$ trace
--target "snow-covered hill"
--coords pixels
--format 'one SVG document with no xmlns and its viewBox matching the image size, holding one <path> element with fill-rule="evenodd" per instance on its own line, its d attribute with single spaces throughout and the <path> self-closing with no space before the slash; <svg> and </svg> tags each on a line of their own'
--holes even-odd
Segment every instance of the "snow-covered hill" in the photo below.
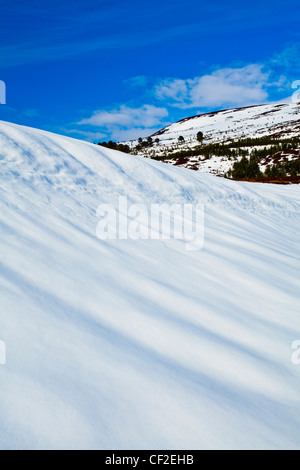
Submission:
<svg viewBox="0 0 300 470">
<path fill-rule="evenodd" d="M 153 137 L 158 137 L 163 144 L 167 145 L 171 145 L 178 142 L 178 137 L 183 136 L 187 142 L 195 143 L 198 131 L 202 131 L 206 142 L 224 142 L 251 137 L 261 137 L 266 136 L 283 137 L 298 136 L 300 131 L 300 103 L 280 104 L 272 104 L 226 110 L 197 116 L 185 119 L 177 123 L 171 125 L 153 135 Z"/>
<path fill-rule="evenodd" d="M 101 147 L 40 131 L 0 122 L 0 223 L 1 229 L 0 292 L 0 339 L 6 343 L 7 365 L 0 365 L 0 449 L 96 449 L 187 449 L 236 448 L 299 449 L 300 415 L 299 366 L 293 365 L 291 344 L 300 338 L 299 305 L 299 222 L 300 188 L 234 182 L 105 149 Z M 135 203 L 205 203 L 205 245 L 202 251 L 186 251 L 182 240 L 100 240 L 96 238 L 97 208 L 100 203 L 116 204 L 120 195 Z"/>
<path fill-rule="evenodd" d="M 196 116 L 182 120 L 163 129 L 152 135 L 153 145 L 135 151 L 138 141 L 125 142 L 134 152 L 141 156 L 153 158 L 159 158 L 180 151 L 192 150 L 199 145 L 197 134 L 201 131 L 204 137 L 203 144 L 223 143 L 227 144 L 240 139 L 268 137 L 284 139 L 300 136 L 300 103 L 278 103 L 272 104 L 233 109 L 215 112 Z M 181 163 L 171 158 L 166 162 L 207 173 L 216 174 L 222 176 L 232 167 L 233 163 L 229 158 L 215 155 L 210 159 L 194 157 L 188 157 Z M 184 139 L 179 143 L 179 136 Z M 266 169 L 262 165 L 262 170 Z"/>
</svg>

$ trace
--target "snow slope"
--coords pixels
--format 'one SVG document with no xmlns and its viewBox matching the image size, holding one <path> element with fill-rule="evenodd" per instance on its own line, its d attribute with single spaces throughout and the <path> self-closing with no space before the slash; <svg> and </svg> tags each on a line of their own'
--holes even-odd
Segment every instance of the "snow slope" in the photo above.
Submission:
<svg viewBox="0 0 300 470">
<path fill-rule="evenodd" d="M 300 367 L 291 363 L 291 342 L 300 339 L 299 304 L 299 220 L 300 188 L 234 182 L 105 149 L 101 147 L 40 131 L 0 122 L 0 168 L 1 172 L 0 223 L 1 227 L 0 262 L 0 339 L 6 342 L 8 364 L 0 366 L 0 449 L 212 449 L 300 449 Z M 120 195 L 127 195 L 130 201 L 148 204 L 154 202 L 205 203 L 205 245 L 202 251 L 186 252 L 183 241 L 112 240 L 104 241 L 96 239 L 97 207 L 102 202 L 116 203 Z"/>
</svg>

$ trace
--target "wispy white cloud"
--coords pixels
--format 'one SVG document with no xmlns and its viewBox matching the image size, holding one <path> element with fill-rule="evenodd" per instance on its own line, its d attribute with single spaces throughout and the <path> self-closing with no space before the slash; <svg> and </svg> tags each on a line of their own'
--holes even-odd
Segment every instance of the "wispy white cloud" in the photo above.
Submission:
<svg viewBox="0 0 300 470">
<path fill-rule="evenodd" d="M 258 64 L 251 64 L 244 67 L 238 68 L 225 68 L 214 71 L 213 73 L 191 79 L 184 80 L 180 79 L 169 79 L 163 80 L 155 87 L 154 92 L 155 96 L 160 100 L 167 100 L 169 104 L 183 109 L 200 107 L 201 108 L 217 108 L 227 106 L 242 106 L 260 103 L 268 98 L 267 89 L 270 73 L 263 70 L 263 66 Z"/>
<path fill-rule="evenodd" d="M 104 0 L 100 2 L 95 2 L 91 0 L 80 0 L 72 2 L 72 8 L 69 2 L 61 2 L 54 0 L 45 6 L 39 1 L 24 6 L 24 1 L 18 1 L 17 7 L 14 2 L 0 1 L 1 15 L 6 20 L 1 23 L 0 38 L 0 54 L 1 60 L 0 69 L 38 63 L 43 63 L 71 58 L 90 57 L 103 51 L 135 50 L 167 41 L 188 34 L 194 34 L 199 32 L 198 22 L 193 22 L 189 15 L 184 22 L 161 21 L 163 17 L 167 18 L 171 6 L 158 3 L 155 8 L 151 8 L 137 0 L 126 2 L 111 0 Z M 21 36 L 12 33 L 12 24 L 17 31 L 19 26 L 22 31 Z M 181 8 L 181 0 L 176 0 L 177 8 Z"/>
<path fill-rule="evenodd" d="M 300 72 L 300 42 L 295 43 L 290 45 L 281 51 L 275 54 L 274 55 L 269 62 L 270 66 L 278 67 L 287 71 L 292 74 Z"/>
<path fill-rule="evenodd" d="M 141 128 L 123 129 L 113 129 L 111 134 L 111 138 L 114 140 L 122 142 L 123 141 L 135 140 L 141 137 L 142 138 L 147 137 L 152 134 L 153 134 L 162 128 L 162 126 L 157 126 L 159 127 L 151 128 L 147 128 L 139 127 Z"/>
<path fill-rule="evenodd" d="M 146 76 L 142 75 L 133 77 L 124 80 L 124 83 L 132 87 L 136 88 L 141 87 L 145 87 L 147 84 L 149 80 L 150 79 Z"/>
<path fill-rule="evenodd" d="M 39 116 L 39 112 L 38 110 L 33 108 L 30 108 L 25 110 L 21 113 L 28 117 L 37 117 Z"/>
<path fill-rule="evenodd" d="M 158 107 L 151 105 L 146 105 L 136 108 L 132 108 L 122 104 L 119 108 L 109 111 L 97 111 L 89 118 L 81 120 L 78 124 L 86 124 L 101 127 L 109 127 L 112 125 L 116 125 L 120 127 L 136 127 L 140 126 L 145 127 L 151 127 L 155 126 L 168 116 L 168 112 L 167 109 Z"/>
<path fill-rule="evenodd" d="M 156 86 L 154 91 L 157 98 L 161 100 L 168 99 L 174 100 L 175 103 L 179 104 L 183 104 L 187 101 L 189 94 L 190 85 L 193 80 L 173 79 L 164 79 Z"/>
<path fill-rule="evenodd" d="M 58 127 L 57 129 L 54 129 L 58 132 L 62 132 L 66 134 L 72 135 L 73 137 L 82 138 L 89 141 L 94 140 L 92 141 L 102 140 L 100 139 L 106 138 L 106 134 L 105 134 L 101 132 L 97 132 L 82 130 L 74 128 L 70 129 L 62 127 Z"/>
<path fill-rule="evenodd" d="M 107 111 L 103 110 L 96 111 L 88 118 L 83 119 L 77 123 L 77 125 L 84 126 L 91 126 L 96 127 L 103 133 L 107 132 L 118 140 L 122 140 L 139 136 L 143 136 L 148 135 L 164 125 L 169 114 L 167 108 L 158 107 L 146 104 L 142 106 L 134 108 L 122 104 L 119 108 Z"/>
</svg>

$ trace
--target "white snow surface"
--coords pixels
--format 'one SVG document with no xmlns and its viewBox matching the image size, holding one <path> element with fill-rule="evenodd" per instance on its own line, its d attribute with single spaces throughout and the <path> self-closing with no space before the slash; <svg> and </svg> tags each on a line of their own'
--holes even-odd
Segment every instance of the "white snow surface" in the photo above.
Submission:
<svg viewBox="0 0 300 470">
<path fill-rule="evenodd" d="M 0 224 L 1 228 L 0 261 L 0 339 L 6 343 L 7 363 L 0 366 L 0 449 L 300 449 L 300 366 L 293 365 L 291 344 L 300 338 L 299 303 L 299 220 L 300 186 L 280 186 L 235 182 L 120 153 L 91 144 L 37 130 L 0 122 L 0 167 L 1 173 Z M 133 203 L 205 203 L 205 245 L 201 251 L 186 252 L 184 241 L 152 240 L 97 240 L 97 206 L 102 203 L 117 203 L 119 196 L 127 196 Z"/>
</svg>

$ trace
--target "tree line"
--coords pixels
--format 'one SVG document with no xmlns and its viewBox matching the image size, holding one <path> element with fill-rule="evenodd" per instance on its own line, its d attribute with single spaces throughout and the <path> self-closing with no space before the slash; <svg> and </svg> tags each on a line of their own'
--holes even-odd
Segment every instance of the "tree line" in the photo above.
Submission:
<svg viewBox="0 0 300 470">
<path fill-rule="evenodd" d="M 250 159 L 243 157 L 239 162 L 235 162 L 232 169 L 227 172 L 226 177 L 238 180 L 274 177 L 299 176 L 300 174 L 300 160 L 299 156 L 297 159 L 272 164 L 267 166 L 264 172 L 261 171 L 258 161 L 255 157 L 250 157 Z"/>
</svg>

